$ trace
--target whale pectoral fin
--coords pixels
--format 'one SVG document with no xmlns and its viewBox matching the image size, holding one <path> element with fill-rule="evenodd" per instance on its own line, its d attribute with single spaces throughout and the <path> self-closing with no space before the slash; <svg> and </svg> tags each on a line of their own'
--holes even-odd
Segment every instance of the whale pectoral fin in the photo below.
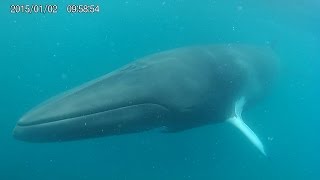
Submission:
<svg viewBox="0 0 320 180">
<path fill-rule="evenodd" d="M 228 119 L 227 120 L 227 121 L 239 129 L 254 145 L 262 154 L 266 156 L 266 153 L 263 145 L 261 141 L 258 137 L 245 123 L 242 118 L 241 113 L 242 115 L 243 106 L 245 105 L 246 101 L 245 97 L 241 97 L 235 104 L 235 110 L 234 108 L 235 114 L 235 116 Z"/>
</svg>

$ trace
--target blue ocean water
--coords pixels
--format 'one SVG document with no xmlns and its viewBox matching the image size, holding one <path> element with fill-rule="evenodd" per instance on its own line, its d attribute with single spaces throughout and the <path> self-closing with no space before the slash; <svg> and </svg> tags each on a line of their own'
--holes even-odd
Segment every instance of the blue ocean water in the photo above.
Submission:
<svg viewBox="0 0 320 180">
<path fill-rule="evenodd" d="M 0 2 L 0 82 L 1 86 L 0 123 L 0 180 L 32 179 L 36 180 L 77 179 L 230 179 L 320 179 L 319 164 L 320 160 L 319 111 L 319 62 L 320 28 L 319 2 L 298 0 L 288 1 L 221 0 L 211 1 L 177 0 L 173 1 L 161 0 L 117 0 L 99 1 L 93 0 L 71 1 L 31 1 L 21 0 Z M 12 131 L 19 118 L 28 110 L 49 97 L 109 72 L 125 64 L 145 55 L 163 50 L 190 45 L 212 43 L 241 43 L 271 46 L 280 57 L 281 69 L 273 89 L 266 98 L 244 114 L 245 121 L 255 130 L 267 148 L 269 158 L 262 157 L 245 137 L 232 127 L 226 124 L 212 125 L 174 134 L 165 134 L 154 131 L 135 134 L 61 143 L 28 143 L 15 140 L 12 136 Z M 55 4 L 60 8 L 57 14 L 11 14 L 9 6 L 13 4 Z M 71 4 L 98 4 L 101 12 L 92 14 L 74 14 L 66 12 L 66 7 Z"/>
</svg>

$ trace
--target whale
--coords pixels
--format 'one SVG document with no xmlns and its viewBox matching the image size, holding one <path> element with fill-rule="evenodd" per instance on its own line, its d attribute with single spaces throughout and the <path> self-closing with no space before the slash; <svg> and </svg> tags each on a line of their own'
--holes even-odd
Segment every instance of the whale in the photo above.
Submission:
<svg viewBox="0 0 320 180">
<path fill-rule="evenodd" d="M 259 138 L 250 127 L 246 125 L 242 117 L 242 112 L 257 104 L 267 93 L 271 87 L 276 75 L 277 57 L 272 49 L 263 46 L 240 44 L 219 44 L 215 45 L 197 45 L 177 48 L 151 54 L 136 60 L 103 76 L 62 93 L 47 100 L 32 109 L 19 119 L 13 131 L 13 136 L 19 140 L 31 142 L 56 142 L 78 140 L 90 138 L 128 134 L 158 129 L 165 133 L 175 133 L 207 125 L 226 122 L 239 129 L 262 154 L 266 155 L 265 147 Z"/>
</svg>

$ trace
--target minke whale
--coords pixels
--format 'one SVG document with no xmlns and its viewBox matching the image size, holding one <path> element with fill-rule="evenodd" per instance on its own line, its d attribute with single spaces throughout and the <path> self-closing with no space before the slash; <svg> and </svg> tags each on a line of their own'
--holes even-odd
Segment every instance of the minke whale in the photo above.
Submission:
<svg viewBox="0 0 320 180">
<path fill-rule="evenodd" d="M 165 132 L 178 132 L 206 125 L 224 122 L 228 122 L 240 130 L 262 154 L 266 155 L 265 148 L 258 137 L 244 122 L 241 115 L 244 108 L 255 104 L 270 88 L 275 75 L 277 58 L 270 48 L 235 44 L 226 44 L 224 45 L 212 45 L 184 47 L 153 54 L 134 61 L 110 73 L 61 94 L 46 101 L 26 113 L 17 123 L 12 134 L 17 139 L 32 142 L 49 142 L 75 140 L 88 138 L 135 133 L 160 128 Z"/>
</svg>

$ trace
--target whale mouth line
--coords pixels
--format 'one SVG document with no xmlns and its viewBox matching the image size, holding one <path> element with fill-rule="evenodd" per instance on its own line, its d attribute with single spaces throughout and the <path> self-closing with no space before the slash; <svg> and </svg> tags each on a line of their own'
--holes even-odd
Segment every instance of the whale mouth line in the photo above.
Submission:
<svg viewBox="0 0 320 180">
<path fill-rule="evenodd" d="M 84 118 L 88 117 L 102 113 L 110 112 L 119 110 L 127 108 L 132 107 L 143 105 L 154 105 L 159 106 L 167 110 L 169 109 L 163 105 L 162 105 L 155 103 L 136 103 L 138 104 L 134 104 L 108 109 L 102 109 L 101 107 L 101 110 L 90 111 L 79 113 L 72 113 L 64 115 L 53 117 L 52 118 L 40 119 L 37 121 L 27 122 L 23 122 L 19 121 L 17 125 L 21 127 L 26 127 L 36 125 L 46 124 L 61 121 L 67 121 L 76 118 Z"/>
</svg>

